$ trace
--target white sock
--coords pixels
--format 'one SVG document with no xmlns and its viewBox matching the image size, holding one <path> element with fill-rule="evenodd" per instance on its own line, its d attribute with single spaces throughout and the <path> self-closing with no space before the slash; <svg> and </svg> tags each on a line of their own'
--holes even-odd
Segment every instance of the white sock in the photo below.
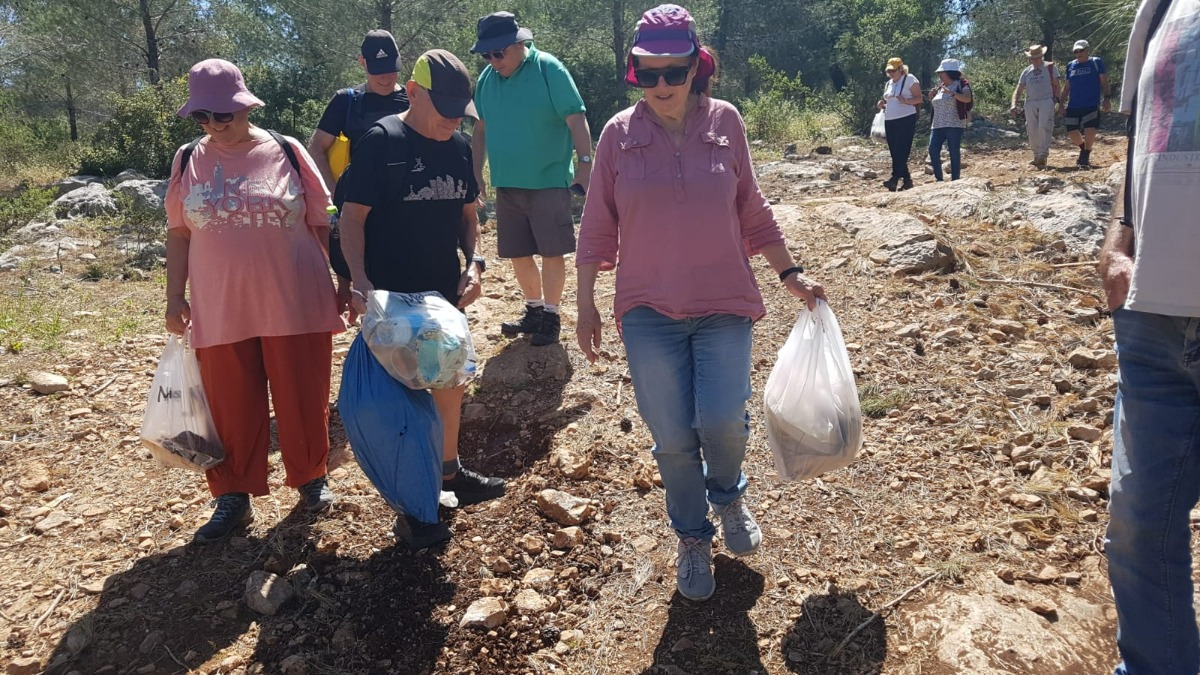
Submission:
<svg viewBox="0 0 1200 675">
<path fill-rule="evenodd" d="M 542 305 L 546 312 L 553 314 L 558 314 L 559 305 L 553 305 L 546 303 Z"/>
<path fill-rule="evenodd" d="M 525 302 L 526 306 L 532 308 L 544 307 L 544 301 L 540 298 L 536 299 L 527 299 Z"/>
</svg>

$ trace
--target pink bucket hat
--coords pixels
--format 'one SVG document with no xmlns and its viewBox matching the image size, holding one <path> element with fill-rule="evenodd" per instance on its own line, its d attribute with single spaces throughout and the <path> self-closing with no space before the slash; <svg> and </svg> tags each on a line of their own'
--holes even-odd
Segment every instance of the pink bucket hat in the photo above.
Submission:
<svg viewBox="0 0 1200 675">
<path fill-rule="evenodd" d="M 701 48 L 696 32 L 695 22 L 688 11 L 679 5 L 663 4 L 645 12 L 637 22 L 631 48 L 627 60 L 626 84 L 637 85 L 634 73 L 634 56 L 662 56 L 675 57 L 690 56 L 699 51 L 699 63 L 695 79 L 703 80 L 715 73 L 715 66 L 711 56 Z"/>
<path fill-rule="evenodd" d="M 196 110 L 204 110 L 221 113 L 236 112 L 251 106 L 261 106 L 265 104 L 247 89 L 242 73 L 233 63 L 220 59 L 207 59 L 196 64 L 189 70 L 188 81 L 189 98 L 177 113 L 180 117 L 187 117 Z"/>
</svg>

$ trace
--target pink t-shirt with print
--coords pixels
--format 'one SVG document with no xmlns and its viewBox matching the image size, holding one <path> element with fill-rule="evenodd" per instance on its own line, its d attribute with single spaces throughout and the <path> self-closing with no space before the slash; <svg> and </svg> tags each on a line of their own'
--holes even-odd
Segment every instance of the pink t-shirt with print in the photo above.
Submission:
<svg viewBox="0 0 1200 675">
<path fill-rule="evenodd" d="M 179 171 L 180 152 L 176 154 L 165 202 L 169 228 L 188 228 L 190 239 L 188 263 L 193 346 L 199 348 L 235 343 L 255 337 L 342 331 L 344 324 L 337 312 L 336 295 L 321 242 L 327 238 L 329 193 L 309 155 L 296 140 L 286 136 L 303 168 L 297 175 L 281 146 L 265 132 L 255 129 L 253 140 L 227 145 L 206 138 L 197 145 L 182 176 Z"/>
</svg>

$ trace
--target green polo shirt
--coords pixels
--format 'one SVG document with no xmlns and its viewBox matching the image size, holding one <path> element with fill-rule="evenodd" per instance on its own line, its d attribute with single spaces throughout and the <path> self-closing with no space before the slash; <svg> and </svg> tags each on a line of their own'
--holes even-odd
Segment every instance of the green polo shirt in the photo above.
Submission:
<svg viewBox="0 0 1200 675">
<path fill-rule="evenodd" d="M 474 100 L 480 117 L 485 122 L 487 151 L 492 186 L 530 189 L 567 188 L 573 179 L 573 144 L 566 118 L 573 114 L 585 112 L 585 105 L 569 72 L 557 58 L 530 45 L 527 58 L 509 78 L 501 77 L 490 64 L 485 67 L 478 79 Z"/>
</svg>

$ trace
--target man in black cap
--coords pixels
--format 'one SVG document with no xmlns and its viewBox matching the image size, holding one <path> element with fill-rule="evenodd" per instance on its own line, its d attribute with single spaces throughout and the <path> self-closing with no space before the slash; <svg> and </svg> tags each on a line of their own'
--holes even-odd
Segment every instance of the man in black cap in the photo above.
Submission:
<svg viewBox="0 0 1200 675">
<path fill-rule="evenodd" d="M 473 171 L 471 144 L 458 129 L 463 117 L 475 117 L 470 77 L 460 60 L 445 50 L 430 50 L 418 59 L 406 88 L 411 107 L 406 112 L 380 120 L 358 140 L 354 160 L 342 181 L 345 196 L 341 219 L 341 242 L 353 280 L 352 305 L 359 314 L 365 313 L 367 293 L 375 289 L 406 293 L 436 291 L 462 310 L 481 295 L 482 258 L 475 253 L 480 230 L 474 202 L 479 194 Z M 458 455 L 458 439 L 465 386 L 431 391 L 444 427 L 442 490 L 455 493 L 460 505 L 473 504 L 503 495 L 505 484 L 502 479 L 485 477 L 462 467 Z M 423 523 L 403 515 L 397 522 L 396 533 L 416 549 L 445 541 L 451 534 L 443 523 Z M 467 264 L 464 271 L 459 258 L 460 249 Z"/>
<path fill-rule="evenodd" d="M 401 59 L 394 38 L 388 31 L 376 29 L 368 32 L 362 42 L 359 63 L 366 72 L 366 82 L 355 87 L 339 90 L 328 104 L 308 143 L 308 149 L 330 192 L 334 194 L 337 181 L 344 166 L 330 167 L 329 149 L 336 143 L 348 143 L 351 156 L 360 137 L 379 119 L 404 112 L 409 106 L 409 100 L 404 86 L 398 83 L 398 73 L 401 67 Z M 350 297 L 349 274 L 337 239 L 339 232 L 333 231 L 330 252 L 334 269 L 338 277 L 339 311 L 346 312 Z"/>
<path fill-rule="evenodd" d="M 475 101 L 480 114 L 472 136 L 476 178 L 484 194 L 483 165 L 489 159 L 491 183 L 496 189 L 496 210 L 499 257 L 511 259 L 526 305 L 521 319 L 501 325 L 504 335 L 531 334 L 533 346 L 558 344 L 560 332 L 559 308 L 565 283 L 565 254 L 575 252 L 575 234 L 570 201 L 571 190 L 582 196 L 590 179 L 592 146 L 584 104 L 569 72 L 557 58 L 532 46 L 532 32 L 519 26 L 512 12 L 496 12 L 478 20 L 477 40 L 471 51 L 480 55 L 487 64 L 478 78 Z M 577 156 L 578 166 L 572 167 L 572 149 Z M 540 270 L 533 256 L 541 256 Z"/>
</svg>

